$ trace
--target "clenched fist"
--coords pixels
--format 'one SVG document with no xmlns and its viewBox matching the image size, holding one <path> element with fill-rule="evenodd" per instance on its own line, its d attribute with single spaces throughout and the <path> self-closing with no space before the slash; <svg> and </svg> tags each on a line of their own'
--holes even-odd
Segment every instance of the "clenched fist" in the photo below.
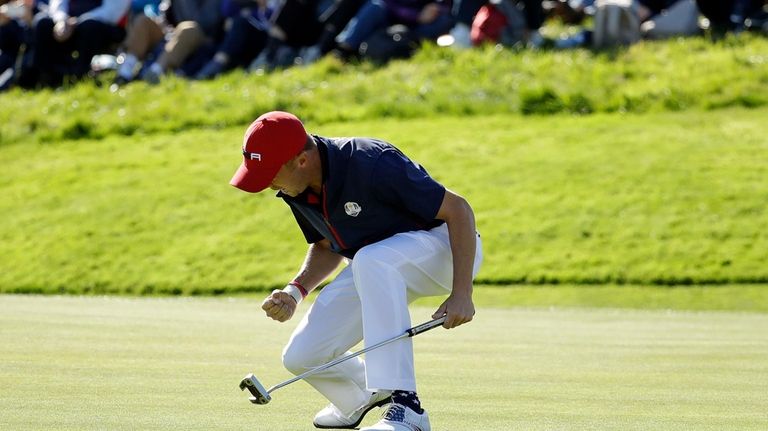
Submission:
<svg viewBox="0 0 768 431">
<path fill-rule="evenodd" d="M 284 322 L 290 319 L 293 315 L 297 307 L 297 302 L 291 295 L 281 290 L 274 290 L 271 295 L 264 300 L 262 304 L 262 308 L 266 313 L 267 316 L 280 322 Z"/>
</svg>

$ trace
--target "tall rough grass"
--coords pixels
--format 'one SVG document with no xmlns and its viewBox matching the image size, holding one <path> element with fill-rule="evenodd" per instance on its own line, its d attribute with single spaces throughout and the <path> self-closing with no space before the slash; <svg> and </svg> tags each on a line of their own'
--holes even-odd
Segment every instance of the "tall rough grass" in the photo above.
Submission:
<svg viewBox="0 0 768 431">
<path fill-rule="evenodd" d="M 137 82 L 112 92 L 106 75 L 103 87 L 88 81 L 60 91 L 25 92 L 16 90 L 0 96 L 0 145 L 26 141 L 53 143 L 61 140 L 101 138 L 114 135 L 129 136 L 200 129 L 217 129 L 246 124 L 263 111 L 278 109 L 302 112 L 306 121 L 317 124 L 368 119 L 501 114 L 545 115 L 561 113 L 584 115 L 600 112 L 624 112 L 679 111 L 693 108 L 706 110 L 737 106 L 753 108 L 768 104 L 768 39 L 747 35 L 714 43 L 701 37 L 639 44 L 627 49 L 605 52 L 582 49 L 566 51 L 521 51 L 489 47 L 462 52 L 426 45 L 413 60 L 394 62 L 380 69 L 370 64 L 343 65 L 329 58 L 309 67 L 299 67 L 260 75 L 235 72 L 213 82 L 192 82 L 170 78 L 155 88 Z"/>
</svg>

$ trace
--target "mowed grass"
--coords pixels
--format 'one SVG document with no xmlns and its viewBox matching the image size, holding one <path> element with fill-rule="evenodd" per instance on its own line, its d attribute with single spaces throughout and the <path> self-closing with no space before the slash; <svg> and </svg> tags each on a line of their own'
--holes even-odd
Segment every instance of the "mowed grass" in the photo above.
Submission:
<svg viewBox="0 0 768 431">
<path fill-rule="evenodd" d="M 763 430 L 768 428 L 768 338 L 768 314 L 701 312 L 480 308 L 473 323 L 450 331 L 438 329 L 414 338 L 420 395 L 431 416 L 433 429 L 445 431 L 572 430 Z M 280 365 L 280 349 L 297 322 L 278 324 L 260 315 L 257 300 L 216 298 L 148 298 L 0 295 L 0 430 L 93 430 L 116 429 L 166 430 L 231 430 L 287 431 L 312 430 L 311 418 L 326 402 L 303 381 L 276 391 L 269 406 L 252 406 L 236 385 L 247 372 L 254 372 L 264 384 L 272 385 L 291 377 Z M 412 310 L 414 323 L 427 320 L 434 308 L 418 306 Z M 374 411 L 363 424 L 376 421 Z"/>
<path fill-rule="evenodd" d="M 472 202 L 484 244 L 485 260 L 477 281 L 481 284 L 673 285 L 756 284 L 768 282 L 768 141 L 764 138 L 768 108 L 634 115 L 598 114 L 587 117 L 556 116 L 540 117 L 506 116 L 458 117 L 324 124 L 307 123 L 309 130 L 328 136 L 377 136 L 393 142 L 426 167 L 434 177 Z M 0 291 L 54 293 L 206 294 L 262 291 L 281 286 L 295 274 L 307 247 L 286 206 L 268 193 L 248 195 L 227 184 L 241 160 L 242 127 L 217 131 L 196 131 L 139 138 L 114 137 L 101 140 L 19 144 L 0 147 L 0 215 Z"/>
</svg>

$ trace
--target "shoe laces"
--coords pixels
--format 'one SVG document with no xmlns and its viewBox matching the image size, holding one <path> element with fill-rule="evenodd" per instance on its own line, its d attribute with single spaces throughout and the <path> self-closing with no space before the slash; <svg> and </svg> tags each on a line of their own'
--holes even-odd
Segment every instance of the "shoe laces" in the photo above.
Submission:
<svg viewBox="0 0 768 431">
<path fill-rule="evenodd" d="M 393 404 L 395 403 L 389 405 L 389 406 L 382 416 L 383 419 L 388 420 L 395 422 L 404 422 L 405 414 L 405 407 L 399 404 Z"/>
</svg>

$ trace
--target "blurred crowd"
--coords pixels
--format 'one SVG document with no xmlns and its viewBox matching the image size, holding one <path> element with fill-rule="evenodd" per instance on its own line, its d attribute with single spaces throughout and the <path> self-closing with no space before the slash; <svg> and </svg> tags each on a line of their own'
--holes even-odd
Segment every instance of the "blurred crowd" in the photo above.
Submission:
<svg viewBox="0 0 768 431">
<path fill-rule="evenodd" d="M 768 0 L 525 0 L 275 0 L 0 0 L 0 92 L 15 85 L 25 88 L 57 87 L 108 70 L 114 71 L 114 85 L 121 86 L 137 79 L 156 84 L 169 73 L 197 80 L 211 79 L 231 69 L 268 70 L 312 63 L 329 54 L 342 60 L 367 59 L 378 62 L 410 56 L 425 40 L 460 49 L 488 43 L 519 47 L 562 49 L 584 46 L 600 47 L 635 42 L 644 38 L 659 38 L 697 34 L 705 28 L 716 33 L 751 31 L 768 32 Z M 547 20 L 560 20 L 560 28 L 577 29 L 557 37 L 543 37 L 541 28 Z"/>
</svg>

